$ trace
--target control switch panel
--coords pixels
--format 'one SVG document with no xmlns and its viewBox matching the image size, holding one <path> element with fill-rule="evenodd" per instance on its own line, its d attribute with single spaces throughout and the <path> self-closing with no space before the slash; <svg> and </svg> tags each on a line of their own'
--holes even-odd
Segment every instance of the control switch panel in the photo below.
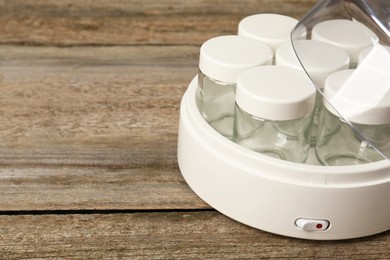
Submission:
<svg viewBox="0 0 390 260">
<path fill-rule="evenodd" d="M 295 221 L 295 225 L 300 229 L 303 231 L 324 231 L 328 229 L 330 225 L 330 222 L 326 220 L 318 219 L 299 218 Z"/>
</svg>

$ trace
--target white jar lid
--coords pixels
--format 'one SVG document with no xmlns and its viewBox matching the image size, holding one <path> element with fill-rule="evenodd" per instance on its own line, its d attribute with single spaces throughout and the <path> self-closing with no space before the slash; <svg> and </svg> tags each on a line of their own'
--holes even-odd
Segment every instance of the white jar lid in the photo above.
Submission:
<svg viewBox="0 0 390 260">
<path fill-rule="evenodd" d="M 256 40 L 245 37 L 241 37 L 236 35 L 229 35 L 225 36 L 221 36 L 210 39 L 201 46 L 200 53 L 199 67 L 203 74 L 216 80 L 235 84 L 240 73 L 249 68 L 266 64 L 271 64 L 273 55 L 272 51 L 269 46 Z"/>
<path fill-rule="evenodd" d="M 311 113 L 314 107 L 315 99 L 315 88 L 306 74 L 302 71 L 287 67 L 267 65 L 267 66 L 256 67 L 246 71 L 240 75 L 237 83 L 236 96 L 236 102 L 241 109 L 250 114 L 260 118 L 278 121 L 283 121 L 297 119 L 305 116 Z"/>
<path fill-rule="evenodd" d="M 323 89 L 326 78 L 333 72 L 344 69 L 348 69 L 349 65 L 349 55 L 342 49 L 333 45 L 324 42 L 309 40 L 296 40 L 294 43 L 294 48 L 291 43 L 286 43 L 280 46 L 277 50 L 275 58 L 275 64 L 277 65 L 286 66 L 298 69 L 303 69 L 293 48 L 297 51 L 300 60 L 304 66 L 305 69 L 309 74 L 312 80 L 321 88 Z"/>
<path fill-rule="evenodd" d="M 290 67 L 295 69 L 302 70 L 303 70 L 303 68 L 294 50 L 293 46 L 291 42 L 285 42 L 285 43 L 279 46 L 276 51 L 275 56 L 275 65 Z"/>
<path fill-rule="evenodd" d="M 358 69 L 352 70 L 344 70 L 336 72 L 329 76 L 325 83 L 324 94 L 324 106 L 332 113 L 337 116 L 341 115 L 342 117 L 351 122 L 366 125 L 373 125 L 386 124 L 390 123 L 390 71 L 386 73 L 375 69 Z"/>
<path fill-rule="evenodd" d="M 370 30 L 359 22 L 345 19 L 336 19 L 324 21 L 315 25 L 312 30 L 312 34 L 311 38 L 314 40 L 323 41 L 334 45 L 343 48 L 349 54 L 352 64 L 356 64 L 358 60 L 358 56 L 362 50 L 370 46 L 375 42 L 378 42 L 378 37 Z"/>
<path fill-rule="evenodd" d="M 290 41 L 290 35 L 292 31 L 297 24 L 298 20 L 291 17 L 286 16 L 278 14 L 265 13 L 263 14 L 258 14 L 247 17 L 240 21 L 238 28 L 238 35 L 244 36 L 256 39 L 264 42 L 270 46 L 273 50 L 275 52 L 278 47 L 282 44 L 286 42 Z M 302 37 L 306 37 L 306 30 L 302 36 Z"/>
<path fill-rule="evenodd" d="M 390 47 L 388 46 L 382 45 L 378 43 L 365 49 L 360 53 L 358 61 L 358 66 L 365 66 L 369 65 L 370 66 L 381 67 L 388 70 L 389 69 L 390 59 Z"/>
</svg>

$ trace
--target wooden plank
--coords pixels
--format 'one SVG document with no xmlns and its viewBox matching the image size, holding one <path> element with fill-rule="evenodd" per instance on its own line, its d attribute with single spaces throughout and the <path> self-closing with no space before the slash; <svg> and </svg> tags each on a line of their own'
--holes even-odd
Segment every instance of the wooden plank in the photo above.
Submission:
<svg viewBox="0 0 390 260">
<path fill-rule="evenodd" d="M 8 47 L 0 49 L 0 90 L 0 135 L 3 139 L 0 143 L 0 210 L 107 209 L 188 209 L 209 207 L 190 190 L 180 175 L 176 160 L 177 132 L 180 100 L 189 82 L 197 71 L 198 47 L 185 46 L 179 47 L 106 47 L 74 48 Z"/>
<path fill-rule="evenodd" d="M 192 1 L 166 0 L 162 2 L 150 0 L 140 2 L 135 0 L 129 1 L 114 0 L 114 1 L 93 0 L 83 1 L 70 0 L 62 1 L 14 1 L 0 0 L 0 44 L 47 45 L 65 46 L 84 45 L 112 45 L 167 44 L 171 45 L 184 44 L 200 44 L 211 37 L 223 34 L 236 34 L 238 22 L 246 16 L 257 13 L 269 12 L 289 15 L 300 19 L 314 4 L 316 0 L 250 0 L 240 1 L 228 0 L 208 1 L 196 0 Z"/>
<path fill-rule="evenodd" d="M 82 48 L 63 49 L 55 48 L 6 48 L 0 51 L 1 66 L 0 133 L 3 138 L 0 147 L 0 164 L 5 165 L 77 165 L 98 166 L 171 168 L 176 161 L 177 128 L 180 100 L 191 79 L 196 73 L 198 47 L 142 47 Z"/>
<path fill-rule="evenodd" d="M 311 241 L 287 238 L 271 234 L 245 226 L 225 217 L 218 212 L 205 212 L 169 212 L 153 213 L 70 215 L 36 215 L 0 216 L 0 259 L 7 259 L 47 259 L 55 258 L 74 259 L 111 259 L 115 258 L 148 259 L 241 259 L 245 258 L 252 259 L 271 258 L 284 259 L 388 259 L 390 252 L 390 232 L 375 236 L 347 241 Z"/>
<path fill-rule="evenodd" d="M 210 207 L 193 193 L 183 179 L 178 169 L 128 168 L 120 169 L 96 167 L 46 167 L 0 168 L 0 211 L 16 211 L 91 210 L 142 210 L 191 209 L 210 209 Z"/>
<path fill-rule="evenodd" d="M 166 0 L 162 1 L 148 0 L 138 1 L 140 0 L 113 0 L 109 1 L 101 0 L 86 0 L 82 1 L 72 0 L 55 1 L 39 0 L 32 1 L 16 0 L 10 1 L 4 0 L 0 0 L 0 14 L 10 14 L 20 16 L 26 15 L 57 16 L 95 16 L 99 17 L 106 16 L 125 16 L 134 14 L 147 15 L 174 14 L 181 13 L 206 14 L 224 13 L 226 14 L 239 13 L 250 13 L 255 11 L 264 12 L 275 12 L 295 14 L 301 14 L 314 5 L 315 0 L 244 0 L 240 1 L 230 0 L 216 0 L 212 1 L 194 0 L 187 1 L 175 0 Z"/>
</svg>

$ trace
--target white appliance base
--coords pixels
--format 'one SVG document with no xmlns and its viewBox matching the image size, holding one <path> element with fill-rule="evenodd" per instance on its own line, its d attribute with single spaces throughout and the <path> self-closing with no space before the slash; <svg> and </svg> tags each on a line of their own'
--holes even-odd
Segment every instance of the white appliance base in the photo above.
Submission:
<svg viewBox="0 0 390 260">
<path fill-rule="evenodd" d="M 178 162 L 183 176 L 188 184 L 198 196 L 217 210 L 233 219 L 250 226 L 273 233 L 298 238 L 322 240 L 347 239 L 366 236 L 390 230 L 390 162 L 385 160 L 368 164 L 352 166 L 324 166 L 294 163 L 273 158 L 251 151 L 236 144 L 222 136 L 209 126 L 200 113 L 196 104 L 197 77 L 195 77 L 183 97 L 181 105 L 178 148 Z"/>
</svg>

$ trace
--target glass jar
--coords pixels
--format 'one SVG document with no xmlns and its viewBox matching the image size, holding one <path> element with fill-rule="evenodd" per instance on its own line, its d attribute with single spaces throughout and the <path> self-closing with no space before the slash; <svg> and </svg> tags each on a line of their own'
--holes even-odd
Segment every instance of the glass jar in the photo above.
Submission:
<svg viewBox="0 0 390 260">
<path fill-rule="evenodd" d="M 281 45 L 277 50 L 275 56 L 275 64 L 278 65 L 291 67 L 297 69 L 303 70 L 302 64 L 316 86 L 322 91 L 327 77 L 334 72 L 340 70 L 348 69 L 350 60 L 348 53 L 344 50 L 336 46 L 323 42 L 311 40 L 294 40 L 294 48 L 291 42 Z M 322 107 L 322 95 L 319 93 L 316 94 L 316 102 L 313 123 L 311 137 L 311 144 L 314 148 L 316 141 L 316 136 L 317 134 L 320 111 Z M 299 60 L 295 52 L 300 53 Z"/>
<path fill-rule="evenodd" d="M 315 88 L 304 72 L 296 69 L 286 67 L 269 65 L 253 68 L 242 73 L 237 81 L 236 104 L 233 141 L 251 150 L 273 157 L 281 159 L 300 163 L 304 163 L 308 156 L 310 128 L 315 99 Z"/>
<path fill-rule="evenodd" d="M 384 159 L 382 151 L 387 158 L 390 154 L 390 92 L 385 89 L 389 86 L 390 80 L 390 75 L 376 70 L 371 70 L 359 71 L 351 69 L 335 72 L 326 81 L 324 91 L 324 100 L 320 120 L 316 148 L 316 154 L 319 161 L 324 165 L 332 166 L 349 165 L 357 165 L 382 160 Z M 381 90 L 385 90 L 383 94 L 378 95 L 378 99 L 372 101 L 368 100 L 369 95 L 363 95 L 368 92 L 376 91 L 380 94 Z M 380 154 L 377 149 L 382 152 Z"/>
<path fill-rule="evenodd" d="M 199 108 L 204 118 L 214 129 L 227 138 L 231 139 L 233 132 L 234 102 L 234 97 L 236 84 L 239 74 L 248 69 L 253 67 L 271 63 L 273 55 L 271 48 L 265 44 L 256 40 L 245 37 L 232 35 L 222 36 L 213 38 L 207 41 L 201 46 L 199 64 L 198 87 L 198 91 L 197 95 Z"/>
</svg>

